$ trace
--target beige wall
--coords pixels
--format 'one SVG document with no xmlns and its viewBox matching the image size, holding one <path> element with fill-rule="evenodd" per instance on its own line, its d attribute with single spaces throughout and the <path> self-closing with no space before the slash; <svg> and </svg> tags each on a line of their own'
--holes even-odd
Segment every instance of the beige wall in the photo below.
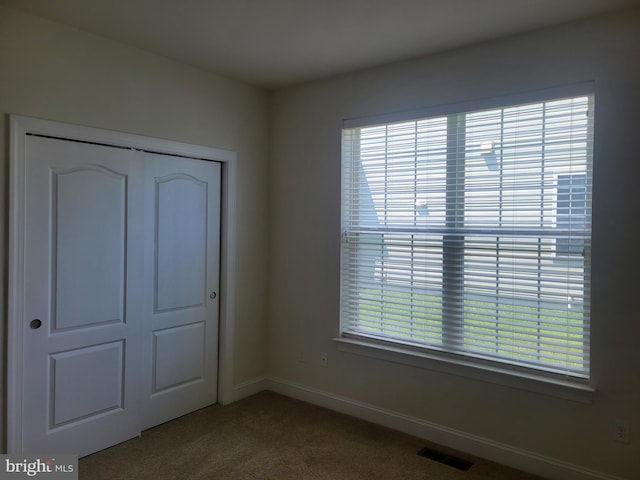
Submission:
<svg viewBox="0 0 640 480">
<path fill-rule="evenodd" d="M 638 294 L 640 196 L 637 191 L 640 177 L 640 10 L 636 10 L 493 42 L 278 91 L 274 96 L 272 120 L 270 282 L 270 375 L 287 382 L 372 405 L 565 462 L 627 478 L 640 478 L 640 347 L 640 310 L 636 305 Z M 332 339 L 338 332 L 339 311 L 340 195 L 340 132 L 342 119 L 419 108 L 541 89 L 586 81 L 595 81 L 596 100 L 593 221 L 592 374 L 597 393 L 590 405 L 418 368 L 399 365 L 339 351 Z M 613 418 L 629 419 L 632 430 L 632 445 L 613 443 Z M 319 367 L 319 352 L 329 352 L 329 368 Z M 307 363 L 298 360 L 301 351 Z"/>
<path fill-rule="evenodd" d="M 268 96 L 266 92 L 95 36 L 0 6 L 0 162 L 0 217 L 2 262 L 1 311 L 6 312 L 8 164 L 9 114 L 17 114 L 237 151 L 237 288 L 235 336 L 235 382 L 239 383 L 263 375 L 266 361 L 266 288 L 268 207 L 267 170 Z"/>
</svg>

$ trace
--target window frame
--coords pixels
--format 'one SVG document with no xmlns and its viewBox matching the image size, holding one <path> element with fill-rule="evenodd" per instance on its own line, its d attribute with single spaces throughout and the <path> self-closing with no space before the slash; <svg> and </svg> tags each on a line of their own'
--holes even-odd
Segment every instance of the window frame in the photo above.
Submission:
<svg viewBox="0 0 640 480">
<path fill-rule="evenodd" d="M 504 385 L 514 386 L 546 394 L 550 393 L 573 400 L 591 402 L 591 396 L 595 390 L 592 377 L 581 378 L 546 372 L 542 370 L 516 364 L 501 363 L 456 351 L 452 352 L 392 342 L 344 332 L 341 318 L 339 334 L 336 338 L 339 350 L 387 360 L 483 380 Z M 440 116 L 447 116 L 450 122 L 467 113 L 486 109 L 505 108 L 514 105 L 537 102 L 552 101 L 556 99 L 586 95 L 594 95 L 594 84 L 589 82 L 523 94 L 511 95 L 455 104 L 439 106 L 407 112 L 402 112 L 372 117 L 364 117 L 345 120 L 342 125 L 345 129 L 385 124 L 402 121 L 409 121 Z M 443 277 L 447 277 L 446 268 L 455 268 L 456 258 L 448 258 L 443 252 Z M 464 156 L 458 156 L 457 161 L 464 160 Z M 342 225 L 346 224 L 343 211 Z M 587 355 L 591 355 L 587 345 Z"/>
</svg>

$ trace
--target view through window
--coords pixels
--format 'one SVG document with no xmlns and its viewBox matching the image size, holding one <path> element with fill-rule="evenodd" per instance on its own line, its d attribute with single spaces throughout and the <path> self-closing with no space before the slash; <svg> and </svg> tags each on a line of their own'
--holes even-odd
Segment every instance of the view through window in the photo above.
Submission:
<svg viewBox="0 0 640 480">
<path fill-rule="evenodd" d="M 461 355 L 481 361 L 499 362 L 584 379 L 589 375 L 589 327 L 593 96 L 588 95 L 421 119 L 343 129 L 343 216 L 341 334 Z"/>
</svg>

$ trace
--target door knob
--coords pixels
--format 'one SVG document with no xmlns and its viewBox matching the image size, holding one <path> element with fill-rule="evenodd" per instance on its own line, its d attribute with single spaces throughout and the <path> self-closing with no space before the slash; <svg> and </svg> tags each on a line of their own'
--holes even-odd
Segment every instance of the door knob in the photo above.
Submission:
<svg viewBox="0 0 640 480">
<path fill-rule="evenodd" d="M 217 296 L 216 292 L 214 291 L 212 291 L 209 296 L 212 300 L 216 298 Z"/>
<path fill-rule="evenodd" d="M 42 321 L 38 319 L 33 319 L 30 323 L 29 325 L 31 329 L 37 329 L 41 327 L 42 323 Z"/>
</svg>

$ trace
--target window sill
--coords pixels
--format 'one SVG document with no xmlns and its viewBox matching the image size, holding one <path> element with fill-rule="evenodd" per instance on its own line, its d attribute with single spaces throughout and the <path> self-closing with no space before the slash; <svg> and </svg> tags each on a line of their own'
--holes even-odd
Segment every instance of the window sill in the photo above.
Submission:
<svg viewBox="0 0 640 480">
<path fill-rule="evenodd" d="M 337 344 L 337 349 L 342 352 L 360 355 L 385 361 L 412 366 L 486 382 L 588 404 L 592 403 L 595 389 L 589 385 L 576 383 L 558 378 L 544 376 L 493 365 L 479 364 L 468 360 L 441 355 L 424 351 L 419 351 L 397 345 L 378 342 L 364 338 L 341 337 L 333 339 Z"/>
</svg>

